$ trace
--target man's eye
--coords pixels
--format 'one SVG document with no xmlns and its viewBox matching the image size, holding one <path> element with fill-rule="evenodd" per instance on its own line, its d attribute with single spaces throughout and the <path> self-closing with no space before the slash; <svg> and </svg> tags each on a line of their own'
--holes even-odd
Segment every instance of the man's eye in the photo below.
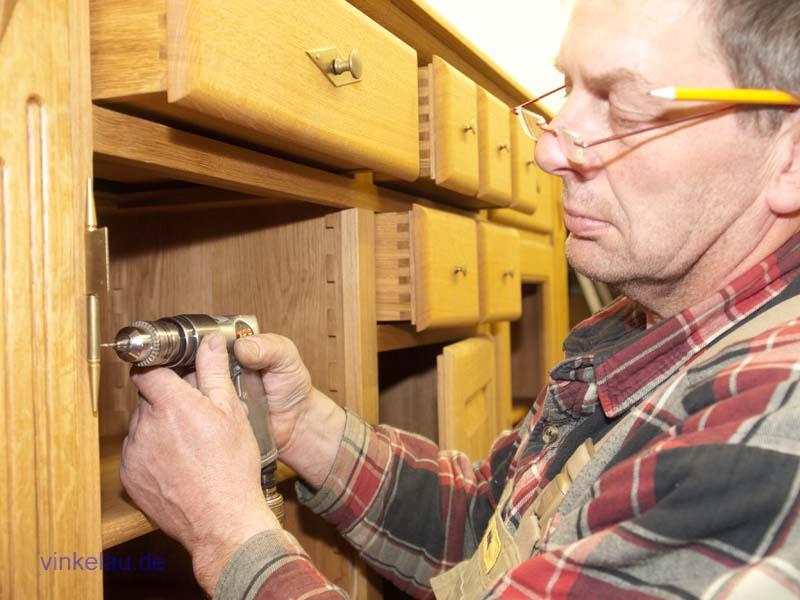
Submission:
<svg viewBox="0 0 800 600">
<path fill-rule="evenodd" d="M 640 115 L 629 111 L 612 110 L 610 114 L 612 124 L 615 128 L 624 129 L 631 129 L 643 126 L 648 120 L 644 115 Z"/>
</svg>

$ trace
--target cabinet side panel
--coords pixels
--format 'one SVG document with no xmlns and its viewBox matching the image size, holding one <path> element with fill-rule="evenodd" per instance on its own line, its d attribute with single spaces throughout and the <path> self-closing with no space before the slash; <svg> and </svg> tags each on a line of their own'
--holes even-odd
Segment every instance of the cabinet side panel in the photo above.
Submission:
<svg viewBox="0 0 800 600">
<path fill-rule="evenodd" d="M 0 44 L 0 243 L 0 306 L 3 321 L 0 331 L 0 427 L 3 431 L 0 447 L 0 598 L 100 598 L 101 573 L 67 568 L 51 573 L 63 558 L 98 556 L 100 549 L 99 485 L 96 422 L 88 392 L 84 324 L 83 238 L 90 135 L 80 111 L 88 111 L 88 70 L 81 65 L 88 55 L 88 20 L 83 4 L 70 2 L 19 0 L 10 16 Z"/>
</svg>

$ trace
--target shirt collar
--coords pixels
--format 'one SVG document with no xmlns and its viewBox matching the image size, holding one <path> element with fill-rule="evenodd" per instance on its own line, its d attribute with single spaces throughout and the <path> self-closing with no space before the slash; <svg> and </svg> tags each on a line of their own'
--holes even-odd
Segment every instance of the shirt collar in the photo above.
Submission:
<svg viewBox="0 0 800 600">
<path fill-rule="evenodd" d="M 561 411 L 576 416 L 595 412 L 598 402 L 609 419 L 617 416 L 641 400 L 710 344 L 784 291 L 792 280 L 800 276 L 800 232 L 767 258 L 703 301 L 647 329 L 644 311 L 628 298 L 622 298 L 577 326 L 566 339 L 564 348 L 567 358 L 551 371 L 550 394 Z"/>
</svg>

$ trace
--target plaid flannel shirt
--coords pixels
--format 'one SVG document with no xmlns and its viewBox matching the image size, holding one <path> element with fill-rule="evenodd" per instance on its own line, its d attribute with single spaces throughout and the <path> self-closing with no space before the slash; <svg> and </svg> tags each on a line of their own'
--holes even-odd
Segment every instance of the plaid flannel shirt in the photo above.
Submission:
<svg viewBox="0 0 800 600">
<path fill-rule="evenodd" d="M 496 440 L 487 461 L 474 463 L 461 453 L 441 450 L 426 439 L 387 426 L 370 426 L 348 413 L 343 440 L 329 477 L 317 493 L 297 484 L 300 500 L 332 522 L 379 573 L 415 597 L 432 597 L 429 579 L 473 554 L 508 480 L 514 489 L 501 514 L 513 534 L 525 510 L 586 437 L 597 441 L 621 419 L 626 419 L 576 481 L 555 516 L 544 545 L 493 584 L 486 597 L 667 598 L 800 597 L 800 318 L 726 349 L 706 364 L 702 364 L 702 350 L 759 312 L 800 292 L 800 233 L 772 255 L 703 302 L 646 329 L 643 311 L 624 298 L 576 327 L 565 342 L 566 359 L 552 370 L 550 380 L 521 426 Z M 289 533 L 267 532 L 248 541 L 228 563 L 217 587 L 218 597 L 277 598 L 341 598 L 345 593 L 326 581 Z M 651 391 L 679 370 L 685 372 L 667 401 Z"/>
</svg>

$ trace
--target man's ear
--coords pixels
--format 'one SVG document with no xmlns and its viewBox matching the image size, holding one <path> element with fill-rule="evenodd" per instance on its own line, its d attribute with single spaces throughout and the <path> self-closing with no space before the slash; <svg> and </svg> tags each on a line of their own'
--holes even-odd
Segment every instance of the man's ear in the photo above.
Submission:
<svg viewBox="0 0 800 600">
<path fill-rule="evenodd" d="M 779 137 L 780 151 L 779 163 L 767 190 L 766 200 L 769 207 L 775 215 L 784 216 L 800 211 L 800 110 L 796 110 L 790 117 L 782 129 L 785 129 Z"/>
</svg>

